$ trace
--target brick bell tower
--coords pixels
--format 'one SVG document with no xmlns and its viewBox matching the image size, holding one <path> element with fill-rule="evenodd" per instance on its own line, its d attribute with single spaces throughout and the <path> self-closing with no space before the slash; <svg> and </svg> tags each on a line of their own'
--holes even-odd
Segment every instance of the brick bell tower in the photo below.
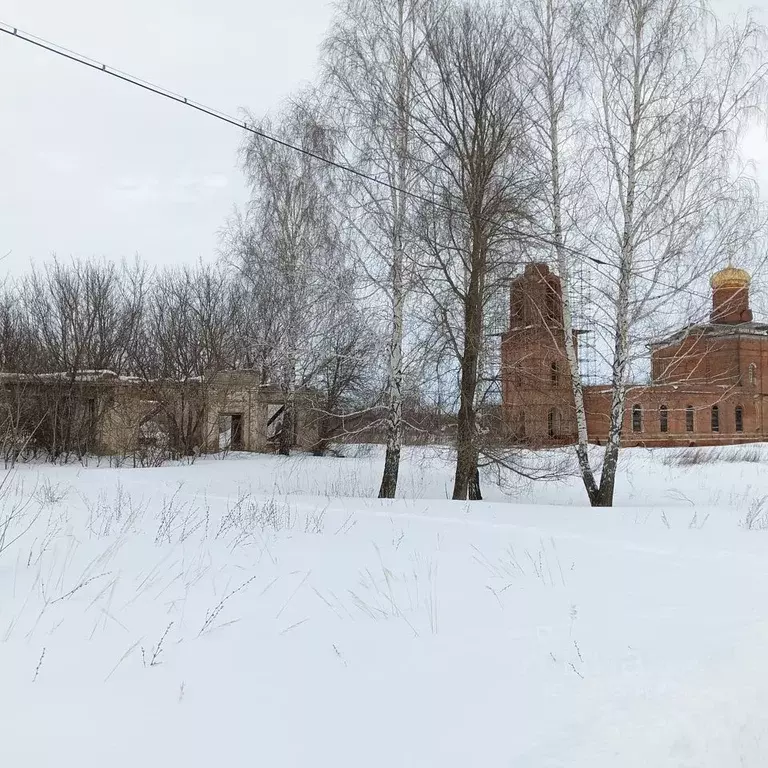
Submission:
<svg viewBox="0 0 768 768">
<path fill-rule="evenodd" d="M 509 331 L 502 336 L 502 396 L 505 426 L 510 440 L 536 445 L 557 444 L 572 441 L 576 433 L 573 401 L 564 341 L 561 280 L 545 263 L 533 263 L 526 266 L 524 272 L 512 281 L 510 292 L 510 316 Z"/>
<path fill-rule="evenodd" d="M 749 304 L 749 288 L 751 280 L 750 276 L 746 271 L 729 266 L 713 275 L 710 281 L 712 289 L 712 310 L 710 319 L 713 324 L 737 324 L 752 321 L 753 317 Z"/>
</svg>

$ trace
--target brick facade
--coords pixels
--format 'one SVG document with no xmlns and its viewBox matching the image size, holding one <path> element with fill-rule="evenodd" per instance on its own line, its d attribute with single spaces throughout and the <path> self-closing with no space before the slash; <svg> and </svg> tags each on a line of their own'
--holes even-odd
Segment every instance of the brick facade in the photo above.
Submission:
<svg viewBox="0 0 768 768">
<path fill-rule="evenodd" d="M 622 444 L 655 446 L 733 444 L 767 439 L 768 426 L 768 325 L 753 322 L 749 302 L 749 275 L 730 266 L 712 277 L 713 303 L 710 323 L 686 327 L 651 346 L 651 385 L 631 385 L 627 388 Z M 560 279 L 543 264 L 531 264 L 512 283 L 510 294 L 510 328 L 502 338 L 502 389 L 504 420 L 510 439 L 536 446 L 568 444 L 576 439 L 575 411 L 564 346 Z M 589 440 L 599 444 L 608 438 L 610 388 L 602 386 L 584 386 L 584 397 Z"/>
<path fill-rule="evenodd" d="M 510 330 L 502 336 L 502 399 L 506 424 L 513 438 L 535 444 L 572 441 L 577 435 L 567 360 L 565 352 L 560 279 L 544 264 L 532 264 L 527 266 L 523 275 L 513 280 L 510 292 Z"/>
</svg>

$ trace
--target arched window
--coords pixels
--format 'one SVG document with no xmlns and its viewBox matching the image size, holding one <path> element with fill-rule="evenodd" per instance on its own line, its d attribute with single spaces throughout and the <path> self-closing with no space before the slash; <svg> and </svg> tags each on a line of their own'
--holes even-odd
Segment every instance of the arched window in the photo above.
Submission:
<svg viewBox="0 0 768 768">
<path fill-rule="evenodd" d="M 551 409 L 548 414 L 548 436 L 551 438 L 555 438 L 559 436 L 560 429 L 559 414 L 556 409 Z"/>
<path fill-rule="evenodd" d="M 632 410 L 632 432 L 642 432 L 642 408 L 640 404 L 634 404 Z"/>
<path fill-rule="evenodd" d="M 744 432 L 743 421 L 743 410 L 741 406 L 736 406 L 735 411 L 735 432 Z"/>
<path fill-rule="evenodd" d="M 559 386 L 560 381 L 559 370 L 559 366 L 557 362 L 553 361 L 550 367 L 550 374 L 551 386 L 555 387 Z"/>
<path fill-rule="evenodd" d="M 660 432 L 664 433 L 668 432 L 668 409 L 666 405 L 661 405 L 659 409 L 659 424 Z"/>
<path fill-rule="evenodd" d="M 757 367 L 755 363 L 750 363 L 748 370 L 748 380 L 750 385 L 754 386 L 756 382 L 756 373 Z"/>
<path fill-rule="evenodd" d="M 719 407 L 715 404 L 711 409 L 711 432 L 719 432 Z"/>
<path fill-rule="evenodd" d="M 694 408 L 691 404 L 686 407 L 686 432 L 694 432 Z"/>
</svg>

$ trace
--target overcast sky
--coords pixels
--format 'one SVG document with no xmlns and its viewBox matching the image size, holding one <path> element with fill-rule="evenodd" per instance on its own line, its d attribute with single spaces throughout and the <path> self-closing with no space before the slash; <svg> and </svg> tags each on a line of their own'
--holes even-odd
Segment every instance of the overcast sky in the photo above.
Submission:
<svg viewBox="0 0 768 768">
<path fill-rule="evenodd" d="M 139 256 L 153 264 L 186 263 L 215 256 L 218 231 L 235 205 L 243 204 L 246 194 L 236 161 L 241 135 L 237 129 L 0 34 L 0 254 L 11 253 L 2 263 L 3 270 L 19 274 L 33 261 L 40 264 L 54 252 L 62 257 L 102 255 L 111 258 Z M 246 106 L 258 115 L 270 109 L 316 73 L 317 48 L 331 16 L 331 3 L 321 0 L 1 0 L 0 20 L 232 114 Z M 768 155 L 764 133 L 756 131 L 744 148 L 756 161 L 764 189 L 768 190 Z M 730 10 L 734 4 L 720 0 L 719 7 Z"/>
<path fill-rule="evenodd" d="M 236 158 L 242 135 L 237 129 L 0 34 L 0 255 L 11 252 L 2 267 L 16 273 L 57 253 L 61 257 L 100 255 L 115 258 L 137 254 L 151 263 L 181 263 L 214 256 L 218 231 L 235 205 L 245 201 L 245 191 Z M 319 0 L 1 0 L 0 20 L 162 85 L 188 97 L 236 114 L 242 106 L 259 113 L 272 108 L 316 72 L 317 48 L 331 15 L 330 3 Z"/>
</svg>

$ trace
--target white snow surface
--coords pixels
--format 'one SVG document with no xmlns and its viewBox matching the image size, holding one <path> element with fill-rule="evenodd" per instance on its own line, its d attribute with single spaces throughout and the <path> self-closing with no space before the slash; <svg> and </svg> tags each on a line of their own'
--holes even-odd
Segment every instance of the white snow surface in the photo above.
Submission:
<svg viewBox="0 0 768 768">
<path fill-rule="evenodd" d="M 768 445 L 764 462 L 719 462 L 669 467 L 670 451 L 627 450 L 622 458 L 616 509 L 590 510 L 578 479 L 496 487 L 485 477 L 488 501 L 467 504 L 445 500 L 452 481 L 448 450 L 407 449 L 397 501 L 374 499 L 383 458 L 378 448 L 345 458 L 237 455 L 154 469 L 113 469 L 95 466 L 21 466 L 7 475 L 0 512 L 0 765 L 12 768 L 103 768 L 243 766 L 511 768 L 747 767 L 768 765 L 768 530 L 743 525 L 746 516 L 768 508 Z"/>
</svg>

